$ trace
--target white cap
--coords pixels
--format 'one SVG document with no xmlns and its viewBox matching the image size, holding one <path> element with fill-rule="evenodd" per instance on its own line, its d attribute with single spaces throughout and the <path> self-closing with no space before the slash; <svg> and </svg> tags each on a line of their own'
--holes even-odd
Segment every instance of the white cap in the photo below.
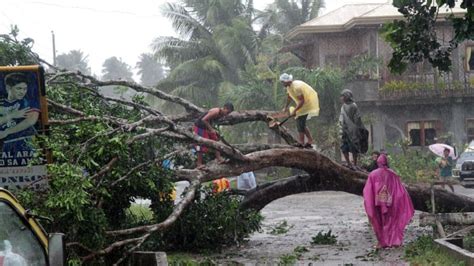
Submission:
<svg viewBox="0 0 474 266">
<path fill-rule="evenodd" d="M 288 82 L 293 81 L 293 76 L 290 74 L 284 73 L 280 76 L 279 80 L 283 82 Z"/>
</svg>

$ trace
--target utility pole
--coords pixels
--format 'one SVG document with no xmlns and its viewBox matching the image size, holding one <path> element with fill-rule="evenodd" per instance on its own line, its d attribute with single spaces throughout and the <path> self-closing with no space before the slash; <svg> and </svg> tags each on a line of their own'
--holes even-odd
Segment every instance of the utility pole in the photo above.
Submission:
<svg viewBox="0 0 474 266">
<path fill-rule="evenodd" d="M 53 54 L 53 66 L 56 66 L 56 53 L 55 42 L 55 38 L 54 31 L 51 31 L 52 36 L 52 40 Z"/>
</svg>

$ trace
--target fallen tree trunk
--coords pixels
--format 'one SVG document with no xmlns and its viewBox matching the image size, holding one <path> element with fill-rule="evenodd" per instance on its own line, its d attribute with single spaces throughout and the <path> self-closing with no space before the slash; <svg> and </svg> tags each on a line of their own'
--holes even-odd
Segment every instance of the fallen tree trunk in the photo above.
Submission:
<svg viewBox="0 0 474 266">
<path fill-rule="evenodd" d="M 336 183 L 330 178 L 325 178 L 325 171 L 320 171 L 316 174 L 295 176 L 276 181 L 266 184 L 248 192 L 242 203 L 242 208 L 250 208 L 260 210 L 273 201 L 289 195 L 308 192 L 329 190 L 338 191 L 342 191 L 353 194 L 362 195 L 363 188 L 366 180 L 354 177 L 350 177 L 341 183 Z M 435 189 L 435 200 L 438 208 L 447 211 L 474 211 L 474 199 L 469 197 L 453 193 L 440 189 Z M 420 184 L 416 185 L 407 185 L 406 188 L 412 199 L 415 209 L 426 212 L 430 211 L 430 198 L 431 196 L 429 184 Z"/>
<path fill-rule="evenodd" d="M 273 166 L 296 168 L 306 171 L 308 175 L 299 175 L 276 181 L 266 185 L 258 187 L 247 194 L 242 204 L 243 208 L 261 209 L 274 200 L 293 194 L 315 191 L 329 190 L 340 191 L 361 195 L 367 178 L 367 173 L 350 170 L 312 149 L 276 148 L 246 154 L 248 160 L 244 162 L 233 161 L 227 164 L 221 164 L 209 163 L 207 168 L 203 170 L 181 170 L 177 171 L 178 176 L 202 176 L 202 182 L 209 181 L 222 176 L 234 176 L 246 172 Z M 447 212 L 474 211 L 474 198 L 452 193 L 442 189 L 435 189 L 435 198 L 437 209 Z M 431 193 L 429 184 L 409 184 L 406 188 L 412 199 L 415 209 L 422 211 L 429 211 Z"/>
<path fill-rule="evenodd" d="M 444 225 L 474 225 L 474 212 L 463 212 L 459 213 L 436 213 L 438 214 L 424 213 L 420 214 L 420 225 L 425 226 L 431 225 L 435 224 L 436 220 L 438 220 Z"/>
</svg>

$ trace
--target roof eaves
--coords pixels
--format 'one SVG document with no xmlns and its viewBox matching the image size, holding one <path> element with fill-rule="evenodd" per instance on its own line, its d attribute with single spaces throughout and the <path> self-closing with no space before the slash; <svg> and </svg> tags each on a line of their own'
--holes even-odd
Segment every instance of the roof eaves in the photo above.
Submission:
<svg viewBox="0 0 474 266">
<path fill-rule="evenodd" d="M 322 26 L 318 25 L 308 25 L 304 26 L 303 24 L 294 28 L 289 32 L 287 34 L 287 38 L 290 40 L 301 34 L 316 33 L 342 32 L 349 30 L 354 27 L 358 25 L 372 25 L 381 24 L 392 21 L 398 19 L 403 19 L 402 13 L 401 15 L 382 16 L 360 17 L 356 17 L 350 20 L 346 23 L 342 25 L 326 25 Z M 456 17 L 465 15 L 465 12 L 452 12 Z M 443 21 L 447 19 L 444 17 L 438 17 L 438 21 Z"/>
</svg>

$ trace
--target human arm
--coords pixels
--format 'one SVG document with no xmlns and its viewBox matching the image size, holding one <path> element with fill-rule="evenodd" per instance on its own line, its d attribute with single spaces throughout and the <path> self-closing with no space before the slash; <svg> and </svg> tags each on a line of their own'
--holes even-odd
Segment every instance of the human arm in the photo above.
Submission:
<svg viewBox="0 0 474 266">
<path fill-rule="evenodd" d="M 24 130 L 30 127 L 35 125 L 39 117 L 39 112 L 28 112 L 30 113 L 26 113 L 25 119 L 13 127 L 7 129 L 3 131 L 0 131 L 0 139 L 6 138 L 7 136 Z"/>
<path fill-rule="evenodd" d="M 296 115 L 296 112 L 300 109 L 301 109 L 305 102 L 304 96 L 302 95 L 300 95 L 297 97 L 298 101 L 296 108 L 293 110 L 292 114 L 289 115 L 292 116 Z"/>
</svg>

